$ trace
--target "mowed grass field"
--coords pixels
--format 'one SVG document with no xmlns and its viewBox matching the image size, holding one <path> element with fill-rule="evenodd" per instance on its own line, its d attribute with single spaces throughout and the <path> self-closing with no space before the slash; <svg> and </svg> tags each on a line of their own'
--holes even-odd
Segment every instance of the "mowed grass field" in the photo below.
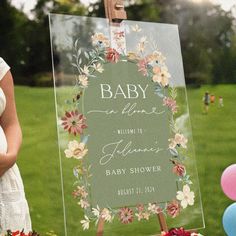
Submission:
<svg viewBox="0 0 236 236">
<path fill-rule="evenodd" d="M 34 229 L 38 231 L 43 236 L 49 231 L 53 230 L 58 236 L 64 236 L 64 229 L 60 179 L 60 170 L 58 154 L 55 113 L 53 88 L 40 88 L 20 87 L 16 86 L 16 100 L 19 117 L 22 127 L 24 138 L 22 148 L 19 157 L 18 162 L 24 182 L 26 195 L 29 202 L 32 220 Z M 206 229 L 200 232 L 206 236 L 220 236 L 225 235 L 221 222 L 223 212 L 226 207 L 232 203 L 223 193 L 220 186 L 220 178 L 224 169 L 231 164 L 236 163 L 236 147 L 235 143 L 236 137 L 236 85 L 220 85 L 218 86 L 204 86 L 199 89 L 188 89 L 189 105 L 197 160 L 203 203 L 206 225 Z M 210 106 L 208 115 L 203 114 L 203 109 L 202 98 L 206 90 L 215 94 L 217 98 L 215 104 Z M 223 96 L 224 100 L 224 108 L 218 108 L 218 96 Z M 135 234 L 129 236 L 135 236 Z"/>
</svg>

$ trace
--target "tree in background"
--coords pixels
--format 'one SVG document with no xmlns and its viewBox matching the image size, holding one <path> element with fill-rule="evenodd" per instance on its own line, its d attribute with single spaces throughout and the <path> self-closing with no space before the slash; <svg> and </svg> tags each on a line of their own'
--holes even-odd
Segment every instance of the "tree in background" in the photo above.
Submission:
<svg viewBox="0 0 236 236">
<path fill-rule="evenodd" d="M 24 69 L 25 61 L 26 56 L 27 58 L 27 46 L 25 41 L 22 35 L 22 30 L 27 23 L 28 19 L 24 14 L 13 7 L 10 4 L 7 0 L 1 0 L 0 3 L 0 55 L 8 60 L 11 65 L 14 61 L 14 66 L 13 70 L 18 73 L 23 73 Z"/>
<path fill-rule="evenodd" d="M 235 19 L 230 12 L 225 12 L 218 6 L 213 5 L 209 0 L 205 0 L 200 4 L 190 0 L 129 0 L 126 8 L 129 20 L 137 20 L 158 22 L 178 24 L 179 26 L 183 57 L 184 61 L 185 73 L 187 83 L 201 84 L 204 83 L 229 83 L 236 82 L 236 48 Z M 101 17 L 105 16 L 103 1 L 99 1 L 91 5 L 87 8 L 81 4 L 79 0 L 38 0 L 37 4 L 33 12 L 35 16 L 33 20 L 28 19 L 28 17 L 19 10 L 10 5 L 10 0 L 0 0 L 0 55 L 6 59 L 13 68 L 17 83 L 35 84 L 35 79 L 37 74 L 51 71 L 51 58 L 48 19 L 48 12 L 95 16 Z"/>
<path fill-rule="evenodd" d="M 69 0 L 39 0 L 33 12 L 35 16 L 33 20 L 31 20 L 21 11 L 12 6 L 11 5 L 9 0 L 0 0 L 0 55 L 5 58 L 10 65 L 12 65 L 12 70 L 15 76 L 15 83 L 22 84 L 35 85 L 37 77 L 40 74 L 51 71 L 51 55 L 48 16 L 48 12 L 56 12 L 72 14 L 84 15 L 86 11 L 85 7 L 77 1 Z"/>
<path fill-rule="evenodd" d="M 134 20 L 153 21 L 163 23 L 167 23 L 178 24 L 180 32 L 181 43 L 184 63 L 185 73 L 187 83 L 195 84 L 210 83 L 231 83 L 236 81 L 236 74 L 231 72 L 235 71 L 236 65 L 236 58 L 235 49 L 236 47 L 234 23 L 235 19 L 230 12 L 226 12 L 219 6 L 214 5 L 208 0 L 203 1 L 201 4 L 188 0 L 134 0 L 129 3 L 126 8 L 129 20 Z M 104 17 L 103 0 L 91 5 L 89 15 Z"/>
</svg>

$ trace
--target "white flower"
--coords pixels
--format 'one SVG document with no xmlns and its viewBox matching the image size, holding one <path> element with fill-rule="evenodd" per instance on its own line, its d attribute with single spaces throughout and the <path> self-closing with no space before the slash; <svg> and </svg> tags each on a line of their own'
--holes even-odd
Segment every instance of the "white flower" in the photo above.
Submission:
<svg viewBox="0 0 236 236">
<path fill-rule="evenodd" d="M 72 157 L 79 160 L 81 159 L 87 154 L 88 150 L 89 149 L 85 149 L 85 144 L 83 143 L 79 143 L 78 141 L 74 140 L 72 141 L 70 141 L 68 145 L 68 149 L 67 149 L 64 151 L 67 158 L 72 158 Z"/>
<path fill-rule="evenodd" d="M 89 218 L 85 215 L 85 219 L 80 221 L 81 225 L 82 223 L 83 230 L 85 230 L 89 229 L 89 226 L 90 222 Z"/>
<path fill-rule="evenodd" d="M 160 71 L 157 75 L 156 73 L 153 77 L 153 81 L 156 82 L 158 82 L 160 84 L 164 87 L 168 85 L 169 84 L 169 80 L 171 76 L 170 75 L 166 66 L 164 66 L 160 68 Z"/>
<path fill-rule="evenodd" d="M 145 43 L 145 45 L 148 41 L 147 42 L 147 37 L 145 36 L 143 36 L 140 40 L 141 43 Z"/>
<path fill-rule="evenodd" d="M 131 26 L 131 28 L 133 32 L 137 32 L 137 33 L 142 31 L 143 30 L 139 27 L 140 26 L 136 24 L 136 25 Z"/>
<path fill-rule="evenodd" d="M 198 233 L 191 233 L 191 236 L 204 236 L 202 234 Z"/>
<path fill-rule="evenodd" d="M 77 203 L 82 207 L 80 208 L 86 209 L 91 205 L 88 203 L 89 202 L 83 199 L 82 199 Z"/>
<path fill-rule="evenodd" d="M 190 191 L 190 189 L 188 185 L 184 185 L 183 187 L 183 191 L 178 191 L 177 194 L 176 198 L 181 202 L 181 206 L 183 207 L 184 210 L 189 204 L 190 206 L 194 205 L 194 200 L 195 196 L 194 192 Z"/>
<path fill-rule="evenodd" d="M 137 213 L 135 215 L 138 219 L 138 221 L 141 221 L 143 218 L 143 213 L 141 212 Z"/>
<path fill-rule="evenodd" d="M 104 69 L 101 63 L 96 64 L 94 65 L 94 69 L 100 73 L 103 73 Z"/>
<path fill-rule="evenodd" d="M 84 75 L 88 76 L 90 72 L 89 71 L 89 67 L 85 65 L 84 66 L 83 70 L 81 67 L 81 69 Z"/>
<path fill-rule="evenodd" d="M 171 149 L 173 149 L 178 145 L 182 146 L 183 148 L 187 148 L 186 143 L 187 145 L 188 140 L 189 139 L 185 138 L 183 134 L 177 133 L 174 138 L 169 139 L 170 142 L 169 147 Z"/>
<path fill-rule="evenodd" d="M 79 81 L 81 86 L 85 88 L 88 86 L 88 77 L 85 75 L 79 75 Z"/>
<path fill-rule="evenodd" d="M 100 209 L 98 205 L 97 204 L 97 208 L 92 208 L 92 212 L 95 217 L 99 218 L 100 216 Z"/>
<path fill-rule="evenodd" d="M 101 213 L 101 219 L 102 217 L 105 221 L 110 222 L 112 221 L 112 216 L 110 211 L 108 210 L 110 209 L 104 208 Z"/>
<path fill-rule="evenodd" d="M 156 204 L 155 203 L 153 204 L 149 203 L 148 206 L 148 211 L 152 212 L 150 213 L 156 214 L 160 212 L 161 211 L 160 207 Z"/>
<path fill-rule="evenodd" d="M 146 43 L 148 42 L 147 39 L 147 37 L 145 36 L 141 38 L 140 41 L 137 46 L 137 50 L 142 53 L 143 51 L 144 53 Z"/>
</svg>

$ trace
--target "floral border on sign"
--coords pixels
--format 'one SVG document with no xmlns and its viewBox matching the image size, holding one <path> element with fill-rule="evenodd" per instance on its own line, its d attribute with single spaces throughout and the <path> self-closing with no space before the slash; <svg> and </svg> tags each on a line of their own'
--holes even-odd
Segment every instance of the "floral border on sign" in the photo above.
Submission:
<svg viewBox="0 0 236 236">
<path fill-rule="evenodd" d="M 204 236 L 200 234 L 199 233 L 187 231 L 183 228 L 174 228 L 172 229 L 167 232 L 163 232 L 162 231 L 161 236 Z"/>
<path fill-rule="evenodd" d="M 78 165 L 72 170 L 76 179 L 74 184 L 75 188 L 72 194 L 77 201 L 81 208 L 85 210 L 84 219 L 80 221 L 82 225 L 83 230 L 89 229 L 91 221 L 97 223 L 100 218 L 109 223 L 113 221 L 114 217 L 118 217 L 121 223 L 128 224 L 132 222 L 136 217 L 138 221 L 147 220 L 152 216 L 162 212 L 173 218 L 177 217 L 184 208 L 194 205 L 195 193 L 190 189 L 191 181 L 184 164 L 183 150 L 187 149 L 188 140 L 178 129 L 174 118 L 177 113 L 179 108 L 176 101 L 177 95 L 177 88 L 169 86 L 171 79 L 171 75 L 166 64 L 166 59 L 158 49 L 155 43 L 148 41 L 146 36 L 142 36 L 142 29 L 136 24 L 131 27 L 131 32 L 139 39 L 135 50 L 125 53 L 118 49 L 111 48 L 108 37 L 101 33 L 95 33 L 91 38 L 93 48 L 89 51 L 83 51 L 79 46 L 79 40 L 75 41 L 74 45 L 73 62 L 70 64 L 76 69 L 76 85 L 77 91 L 75 95 L 65 102 L 70 108 L 61 119 L 61 124 L 65 131 L 76 136 L 73 140 L 69 141 L 67 149 L 64 150 L 66 158 L 73 158 L 78 160 Z M 98 206 L 91 208 L 89 201 L 90 184 L 91 172 L 90 174 L 91 165 L 88 165 L 84 159 L 88 152 L 87 143 L 90 137 L 84 134 L 87 127 L 87 120 L 83 113 L 83 107 L 79 112 L 79 102 L 89 84 L 90 78 L 96 78 L 99 73 L 102 74 L 104 70 L 104 64 L 109 63 L 117 63 L 121 61 L 128 61 L 136 64 L 139 72 L 143 75 L 144 79 L 154 82 L 155 88 L 155 94 L 163 100 L 163 106 L 165 106 L 171 111 L 170 125 L 172 136 L 168 139 L 171 156 L 170 160 L 173 165 L 173 171 L 176 175 L 178 184 L 179 182 L 183 189 L 176 192 L 176 198 L 162 206 L 157 203 L 139 204 L 135 208 L 125 207 L 118 209 L 112 209 L 108 207 L 103 209 Z M 124 32 L 118 32 L 115 38 L 117 41 L 116 45 L 124 41 Z M 150 44 L 154 49 L 151 54 L 145 55 L 145 49 Z"/>
<path fill-rule="evenodd" d="M 21 230 L 14 231 L 8 230 L 6 231 L 8 232 L 4 232 L 0 233 L 0 236 L 41 236 L 35 231 L 27 233 L 29 234 L 24 233 L 24 230 L 19 231 Z"/>
</svg>

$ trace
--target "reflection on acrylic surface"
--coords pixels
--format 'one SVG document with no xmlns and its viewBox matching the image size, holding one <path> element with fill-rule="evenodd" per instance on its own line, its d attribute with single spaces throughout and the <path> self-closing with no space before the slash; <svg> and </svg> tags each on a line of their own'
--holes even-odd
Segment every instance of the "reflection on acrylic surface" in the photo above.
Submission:
<svg viewBox="0 0 236 236">
<path fill-rule="evenodd" d="M 105 235 L 153 235 L 160 231 L 157 220 L 157 214 L 161 212 L 165 213 L 169 227 L 201 228 L 204 226 L 198 180 L 195 164 L 192 136 L 186 97 L 186 93 L 180 46 L 177 26 L 173 25 L 126 21 L 122 23 L 121 27 L 110 27 L 105 19 L 51 14 L 50 19 L 50 25 L 53 54 L 55 88 L 59 144 L 65 219 L 65 235 L 77 234 L 82 235 L 95 235 L 98 219 L 102 218 L 105 222 Z"/>
</svg>

